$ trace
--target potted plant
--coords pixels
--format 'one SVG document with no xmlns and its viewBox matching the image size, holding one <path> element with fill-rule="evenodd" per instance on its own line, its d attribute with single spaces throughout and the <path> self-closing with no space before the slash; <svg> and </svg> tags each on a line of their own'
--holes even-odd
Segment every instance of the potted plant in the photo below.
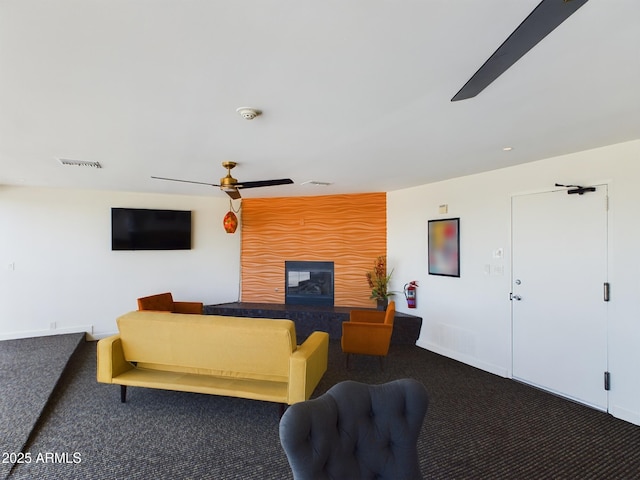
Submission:
<svg viewBox="0 0 640 480">
<path fill-rule="evenodd" d="M 393 271 L 387 274 L 386 256 L 378 256 L 374 262 L 373 270 L 366 273 L 366 278 L 371 289 L 371 294 L 370 298 L 377 300 L 377 308 L 380 310 L 386 310 L 386 309 L 390 295 L 391 297 L 395 293 L 388 290 L 389 284 Z"/>
</svg>

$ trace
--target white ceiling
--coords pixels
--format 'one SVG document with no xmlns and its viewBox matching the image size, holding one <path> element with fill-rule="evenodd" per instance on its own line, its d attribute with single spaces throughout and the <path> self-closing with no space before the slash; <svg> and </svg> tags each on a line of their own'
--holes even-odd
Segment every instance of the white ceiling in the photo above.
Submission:
<svg viewBox="0 0 640 480">
<path fill-rule="evenodd" d="M 475 98 L 453 103 L 449 100 L 537 4 L 540 0 L 224 0 L 1 0 L 0 5 L 0 184 L 65 187 L 224 196 L 217 188 L 150 179 L 151 175 L 216 183 L 225 172 L 220 163 L 228 159 L 239 163 L 233 174 L 240 182 L 290 177 L 296 185 L 242 190 L 243 197 L 286 196 L 389 191 L 640 138 L 640 0 L 591 0 Z M 103 169 L 62 167 L 56 158 L 101 162 Z M 235 112 L 242 105 L 263 110 L 262 116 L 248 122 Z M 333 183 L 325 188 L 300 184 L 309 180 Z"/>
</svg>

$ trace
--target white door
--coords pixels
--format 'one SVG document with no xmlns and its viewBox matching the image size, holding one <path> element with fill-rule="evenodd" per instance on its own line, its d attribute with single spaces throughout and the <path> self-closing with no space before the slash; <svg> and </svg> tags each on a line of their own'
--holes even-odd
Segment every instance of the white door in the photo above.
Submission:
<svg viewBox="0 0 640 480">
<path fill-rule="evenodd" d="M 512 297 L 513 377 L 528 383 L 602 410 L 607 410 L 607 395 L 604 378 L 607 367 L 607 309 L 604 297 L 604 285 L 607 280 L 607 186 L 599 185 L 594 193 L 568 194 L 566 190 L 517 196 L 512 197 Z"/>
</svg>

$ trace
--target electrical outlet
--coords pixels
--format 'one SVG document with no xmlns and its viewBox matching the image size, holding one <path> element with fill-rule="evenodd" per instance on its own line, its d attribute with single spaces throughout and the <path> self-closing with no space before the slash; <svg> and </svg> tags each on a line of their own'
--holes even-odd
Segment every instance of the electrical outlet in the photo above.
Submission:
<svg viewBox="0 0 640 480">
<path fill-rule="evenodd" d="M 55 330 L 57 327 L 56 322 L 51 322 L 50 325 L 50 330 Z"/>
</svg>

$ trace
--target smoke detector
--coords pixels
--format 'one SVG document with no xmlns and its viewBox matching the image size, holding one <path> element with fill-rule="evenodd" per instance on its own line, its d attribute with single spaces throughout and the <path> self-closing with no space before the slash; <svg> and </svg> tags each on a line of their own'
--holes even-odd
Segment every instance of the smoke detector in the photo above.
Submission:
<svg viewBox="0 0 640 480">
<path fill-rule="evenodd" d="M 247 107 L 240 107 L 236 110 L 244 119 L 249 120 L 251 120 L 258 116 L 262 113 L 261 111 L 253 108 Z"/>
</svg>

